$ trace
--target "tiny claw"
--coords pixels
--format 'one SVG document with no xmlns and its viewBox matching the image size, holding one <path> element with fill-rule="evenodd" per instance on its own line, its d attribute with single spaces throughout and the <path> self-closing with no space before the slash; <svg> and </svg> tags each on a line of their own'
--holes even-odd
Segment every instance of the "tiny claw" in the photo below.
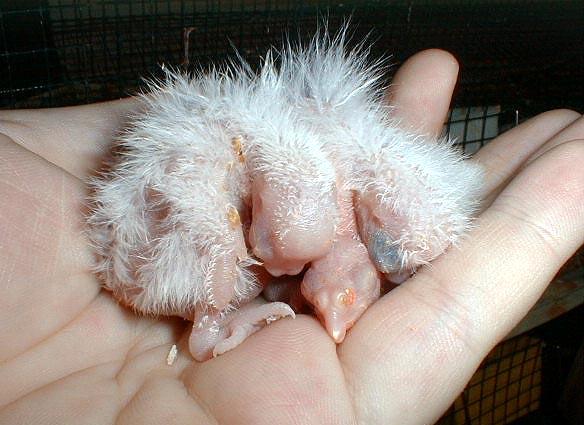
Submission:
<svg viewBox="0 0 584 425">
<path fill-rule="evenodd" d="M 401 267 L 401 260 L 398 249 L 393 240 L 385 231 L 378 230 L 370 237 L 368 245 L 368 249 L 371 259 L 378 270 L 384 273 L 398 273 Z"/>
</svg>

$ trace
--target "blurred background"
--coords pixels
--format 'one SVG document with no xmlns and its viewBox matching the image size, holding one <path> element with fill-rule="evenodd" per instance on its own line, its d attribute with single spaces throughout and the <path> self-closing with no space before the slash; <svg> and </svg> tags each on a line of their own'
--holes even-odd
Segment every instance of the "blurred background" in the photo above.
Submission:
<svg viewBox="0 0 584 425">
<path fill-rule="evenodd" d="M 120 98 L 137 93 L 145 85 L 142 79 L 161 75 L 162 64 L 194 70 L 233 56 L 236 50 L 254 66 L 270 46 L 279 46 L 285 36 L 293 41 L 308 40 L 324 17 L 333 32 L 350 16 L 354 43 L 369 37 L 372 57 L 389 57 L 388 82 L 399 65 L 412 54 L 426 48 L 442 48 L 454 54 L 462 67 L 450 114 L 443 130 L 470 155 L 500 133 L 547 109 L 568 108 L 584 113 L 584 1 L 541 0 L 521 1 L 505 0 L 464 1 L 460 0 L 363 1 L 273 0 L 180 1 L 176 0 L 0 0 L 0 108 L 32 108 L 76 105 Z M 581 252 L 566 265 L 539 302 L 517 329 L 489 355 L 470 383 L 439 423 L 444 424 L 584 424 L 584 260 Z"/>
</svg>

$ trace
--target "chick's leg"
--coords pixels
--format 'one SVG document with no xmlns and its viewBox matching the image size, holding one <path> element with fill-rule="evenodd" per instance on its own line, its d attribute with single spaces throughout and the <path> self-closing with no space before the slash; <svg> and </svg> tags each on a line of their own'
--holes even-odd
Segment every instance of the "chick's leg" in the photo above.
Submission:
<svg viewBox="0 0 584 425">
<path fill-rule="evenodd" d="M 192 332 L 189 339 L 189 349 L 194 358 L 200 362 L 222 354 L 233 349 L 243 342 L 246 338 L 272 322 L 285 317 L 296 317 L 293 311 L 287 304 L 279 302 L 267 303 L 258 298 L 256 298 L 236 310 L 225 312 L 208 312 L 195 315 Z"/>
</svg>

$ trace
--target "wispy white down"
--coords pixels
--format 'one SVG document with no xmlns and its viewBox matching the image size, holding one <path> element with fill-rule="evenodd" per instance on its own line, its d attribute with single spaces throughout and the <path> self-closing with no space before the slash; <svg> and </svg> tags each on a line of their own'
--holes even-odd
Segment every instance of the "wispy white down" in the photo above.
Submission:
<svg viewBox="0 0 584 425">
<path fill-rule="evenodd" d="M 279 51 L 268 52 L 258 73 L 253 73 L 247 63 L 234 62 L 192 75 L 168 70 L 163 80 L 151 82 L 130 124 L 116 142 L 117 157 L 109 170 L 92 179 L 88 233 L 96 252 L 96 269 L 105 284 L 121 300 L 142 313 L 187 315 L 212 303 L 213 292 L 208 279 L 221 258 L 234 255 L 239 236 L 228 219 L 229 208 L 235 208 L 242 218 L 244 231 L 249 224 L 251 183 L 260 175 L 276 187 L 288 188 L 300 184 L 317 199 L 326 199 L 333 190 L 350 190 L 364 197 L 371 193 L 380 204 L 405 223 L 397 238 L 406 267 L 423 264 L 450 243 L 456 243 L 470 226 L 480 181 L 480 170 L 457 154 L 447 140 L 431 140 L 402 130 L 387 117 L 388 107 L 382 102 L 382 62 L 369 63 L 364 46 L 351 51 L 346 49 L 344 31 L 332 39 L 324 30 L 305 47 L 286 47 Z M 237 279 L 232 307 L 258 294 L 257 281 L 247 267 L 255 261 L 251 257 L 238 259 L 235 269 Z M 240 161 L 234 152 L 233 139 L 241 140 Z"/>
</svg>

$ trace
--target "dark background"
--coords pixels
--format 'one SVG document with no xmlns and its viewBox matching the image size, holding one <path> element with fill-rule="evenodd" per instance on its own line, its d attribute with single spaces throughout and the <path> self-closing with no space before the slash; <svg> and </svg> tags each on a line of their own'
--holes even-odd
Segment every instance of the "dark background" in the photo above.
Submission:
<svg viewBox="0 0 584 425">
<path fill-rule="evenodd" d="M 206 64 L 234 54 L 232 44 L 253 63 L 271 45 L 279 45 L 286 32 L 293 39 L 314 33 L 319 18 L 327 17 L 332 30 L 336 28 L 350 14 L 355 41 L 367 34 L 374 43 L 373 56 L 390 56 L 394 69 L 409 56 L 422 49 L 436 47 L 451 51 L 461 63 L 461 76 L 455 103 L 459 105 L 501 105 L 503 109 L 519 110 L 522 119 L 552 108 L 571 108 L 584 113 L 584 74 L 583 55 L 584 7 L 582 1 L 458 1 L 454 0 L 398 1 L 240 1 L 121 0 L 5 0 L 0 2 L 0 107 L 41 107 L 80 104 L 121 97 L 135 92 L 141 77 L 157 74 L 161 63 L 177 65 L 184 60 L 183 28 L 195 27 L 190 37 L 189 59 L 192 64 Z"/>
</svg>

